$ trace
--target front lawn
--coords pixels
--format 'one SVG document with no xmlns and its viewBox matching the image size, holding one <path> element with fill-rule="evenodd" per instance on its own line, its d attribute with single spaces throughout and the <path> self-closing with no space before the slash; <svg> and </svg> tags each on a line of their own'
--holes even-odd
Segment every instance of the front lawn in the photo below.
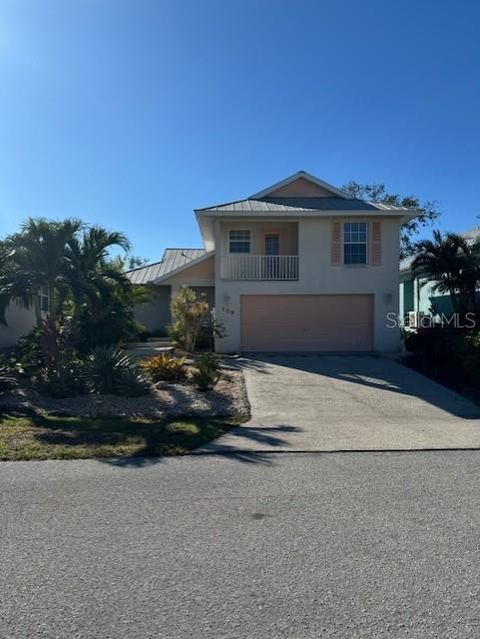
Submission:
<svg viewBox="0 0 480 639">
<path fill-rule="evenodd" d="M 235 420 L 222 420 L 211 418 L 183 418 L 165 421 L 141 419 L 59 417 L 39 415 L 20 416 L 4 415 L 0 417 L 0 460 L 30 460 L 123 457 L 152 457 L 185 454 L 219 436 L 235 425 Z"/>
</svg>

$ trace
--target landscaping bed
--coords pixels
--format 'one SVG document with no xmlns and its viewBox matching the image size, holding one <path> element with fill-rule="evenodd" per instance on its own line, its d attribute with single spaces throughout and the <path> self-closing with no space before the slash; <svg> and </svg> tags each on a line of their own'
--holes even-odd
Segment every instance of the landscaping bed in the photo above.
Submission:
<svg viewBox="0 0 480 639">
<path fill-rule="evenodd" d="M 117 395 L 88 394 L 65 398 L 54 398 L 42 395 L 30 385 L 26 383 L 0 398 L 0 409 L 4 411 L 16 411 L 52 415 L 83 417 L 104 417 L 149 418 L 162 419 L 179 416 L 214 417 L 234 417 L 247 418 L 249 414 L 249 405 L 242 370 L 233 368 L 221 370 L 220 378 L 213 389 L 201 392 L 193 385 L 185 381 L 173 383 L 162 381 L 151 386 L 150 393 L 136 397 L 124 397 Z"/>
<path fill-rule="evenodd" d="M 463 331 L 434 328 L 408 334 L 404 339 L 407 352 L 403 359 L 403 364 L 466 397 L 476 403 L 480 403 L 480 339 L 477 331 Z"/>
</svg>

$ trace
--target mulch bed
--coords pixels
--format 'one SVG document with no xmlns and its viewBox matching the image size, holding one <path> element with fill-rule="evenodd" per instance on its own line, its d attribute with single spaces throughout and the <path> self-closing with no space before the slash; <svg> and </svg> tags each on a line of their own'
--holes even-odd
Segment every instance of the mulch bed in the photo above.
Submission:
<svg viewBox="0 0 480 639">
<path fill-rule="evenodd" d="M 55 399 L 43 396 L 27 385 L 0 398 L 0 409 L 4 411 L 31 412 L 42 412 L 53 415 L 85 417 L 126 417 L 165 418 L 185 416 L 210 417 L 248 417 L 250 409 L 242 371 L 232 367 L 222 370 L 220 379 L 212 391 L 200 392 L 189 382 L 175 383 L 161 382 L 153 386 L 150 394 L 139 397 L 122 397 L 110 395 L 83 395 L 70 398 Z"/>
</svg>

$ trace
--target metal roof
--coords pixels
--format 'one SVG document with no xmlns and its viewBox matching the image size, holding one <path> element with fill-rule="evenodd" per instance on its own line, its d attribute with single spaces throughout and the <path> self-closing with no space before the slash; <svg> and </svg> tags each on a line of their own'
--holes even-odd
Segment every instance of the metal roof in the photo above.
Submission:
<svg viewBox="0 0 480 639">
<path fill-rule="evenodd" d="M 133 284 L 147 284 L 153 282 L 169 273 L 174 271 L 188 263 L 201 257 L 206 253 L 206 249 L 176 248 L 166 248 L 161 261 L 133 269 L 125 273 Z"/>
<path fill-rule="evenodd" d="M 468 243 L 474 243 L 480 239 L 480 225 L 470 230 L 460 234 Z M 414 260 L 417 254 L 406 257 L 400 260 L 400 271 L 406 271 L 411 269 Z"/>
<path fill-rule="evenodd" d="M 410 255 L 400 260 L 400 271 L 408 270 L 411 268 L 413 261 L 414 260 L 416 256 L 414 255 Z"/>
<path fill-rule="evenodd" d="M 477 226 L 472 229 L 461 234 L 463 238 L 464 238 L 468 241 L 466 242 L 475 242 L 480 239 L 480 226 Z"/>
<path fill-rule="evenodd" d="M 338 197 L 264 197 L 256 199 L 251 198 L 199 209 L 198 212 L 233 212 L 237 213 L 280 212 L 306 212 L 329 211 L 403 211 L 408 212 L 413 210 L 411 208 L 375 202 L 369 202 L 358 199 L 346 199 Z"/>
</svg>

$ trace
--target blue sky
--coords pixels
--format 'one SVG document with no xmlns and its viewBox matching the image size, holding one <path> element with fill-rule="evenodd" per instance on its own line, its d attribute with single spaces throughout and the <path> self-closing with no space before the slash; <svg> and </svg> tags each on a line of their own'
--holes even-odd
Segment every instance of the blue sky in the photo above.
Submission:
<svg viewBox="0 0 480 639">
<path fill-rule="evenodd" d="M 332 2 L 301 0 L 210 0 L 154 1 L 90 0 L 29 2 L 4 0 L 0 4 L 0 233 L 12 232 L 26 215 L 75 216 L 125 232 L 133 242 L 135 254 L 157 260 L 166 246 L 200 246 L 200 239 L 192 212 L 193 208 L 244 197 L 302 168 L 338 186 L 350 180 L 385 182 L 391 191 L 438 200 L 442 213 L 441 228 L 461 231 L 480 223 L 479 177 L 480 49 L 478 38 L 480 7 L 477 2 L 356 0 Z"/>
</svg>

